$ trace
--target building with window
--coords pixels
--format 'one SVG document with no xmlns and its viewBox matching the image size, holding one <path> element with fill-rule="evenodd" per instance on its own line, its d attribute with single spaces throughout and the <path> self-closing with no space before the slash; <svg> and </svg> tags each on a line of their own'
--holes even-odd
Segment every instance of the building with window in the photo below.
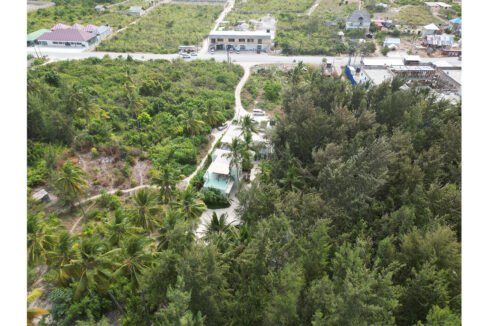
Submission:
<svg viewBox="0 0 488 326">
<path fill-rule="evenodd" d="M 272 38 L 271 33 L 264 31 L 212 31 L 209 35 L 209 50 L 225 50 L 230 49 L 244 51 L 261 51 L 266 52 L 272 48 Z"/>
</svg>

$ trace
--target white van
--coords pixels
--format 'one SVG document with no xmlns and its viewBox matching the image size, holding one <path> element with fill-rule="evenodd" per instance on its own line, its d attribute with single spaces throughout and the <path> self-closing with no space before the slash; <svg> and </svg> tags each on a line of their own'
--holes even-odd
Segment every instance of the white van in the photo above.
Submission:
<svg viewBox="0 0 488 326">
<path fill-rule="evenodd" d="M 255 116 L 264 116 L 265 114 L 265 112 L 263 110 L 259 109 L 253 109 L 252 114 Z"/>
</svg>

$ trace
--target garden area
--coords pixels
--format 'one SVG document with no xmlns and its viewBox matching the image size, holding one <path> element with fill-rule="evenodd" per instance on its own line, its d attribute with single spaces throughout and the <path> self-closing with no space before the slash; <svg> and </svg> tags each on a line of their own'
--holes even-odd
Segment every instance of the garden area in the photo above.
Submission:
<svg viewBox="0 0 488 326">
<path fill-rule="evenodd" d="M 125 52 L 145 52 L 165 54 L 177 52 L 180 45 L 199 45 L 212 28 L 215 20 L 222 10 L 222 6 L 216 5 L 181 5 L 165 4 L 157 7 L 141 19 L 137 24 L 131 25 L 125 30 L 99 45 L 96 50 L 104 51 Z"/>
<path fill-rule="evenodd" d="M 136 19 L 137 17 L 127 15 L 127 5 L 114 6 L 102 12 L 97 12 L 95 8 L 96 4 L 107 4 L 106 0 L 105 3 L 88 0 L 82 1 L 55 1 L 57 6 L 41 9 L 28 13 L 27 21 L 28 23 L 27 27 L 28 33 L 45 28 L 50 28 L 59 23 L 70 25 L 77 23 L 84 25 L 88 24 L 99 25 L 107 24 L 114 29 L 120 29 Z M 141 0 L 129 0 L 138 4 Z M 114 3 L 119 1 L 113 0 Z"/>
<path fill-rule="evenodd" d="M 106 58 L 100 59 L 92 58 L 79 61 L 68 61 L 37 67 L 28 73 L 28 185 L 31 189 L 41 186 L 50 188 L 53 175 L 68 161 L 83 168 L 88 174 L 88 194 L 97 194 L 102 189 L 127 188 L 142 184 L 162 168 L 169 166 L 175 176 L 188 175 L 194 170 L 198 160 L 199 151 L 207 147 L 209 130 L 233 116 L 234 89 L 242 74 L 242 67 L 207 61 L 177 62 L 159 61 L 138 62 L 131 60 Z"/>
</svg>

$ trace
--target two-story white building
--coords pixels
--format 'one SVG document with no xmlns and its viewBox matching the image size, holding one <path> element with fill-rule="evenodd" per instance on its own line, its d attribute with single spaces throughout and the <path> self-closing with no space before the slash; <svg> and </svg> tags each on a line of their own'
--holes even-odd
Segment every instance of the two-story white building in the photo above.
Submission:
<svg viewBox="0 0 488 326">
<path fill-rule="evenodd" d="M 266 31 L 212 31 L 208 37 L 209 50 L 225 50 L 230 49 L 244 51 L 261 51 L 266 52 L 270 50 L 272 46 L 272 36 L 270 32 Z"/>
</svg>

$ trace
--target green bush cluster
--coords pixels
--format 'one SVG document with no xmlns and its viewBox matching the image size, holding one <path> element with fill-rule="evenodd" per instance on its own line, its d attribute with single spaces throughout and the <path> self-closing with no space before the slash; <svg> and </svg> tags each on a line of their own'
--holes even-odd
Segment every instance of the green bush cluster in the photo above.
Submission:
<svg viewBox="0 0 488 326">
<path fill-rule="evenodd" d="M 211 209 L 213 209 L 226 208 L 230 206 L 229 200 L 218 190 L 213 188 L 209 188 L 202 191 L 203 196 L 203 200 L 207 207 Z"/>
</svg>

